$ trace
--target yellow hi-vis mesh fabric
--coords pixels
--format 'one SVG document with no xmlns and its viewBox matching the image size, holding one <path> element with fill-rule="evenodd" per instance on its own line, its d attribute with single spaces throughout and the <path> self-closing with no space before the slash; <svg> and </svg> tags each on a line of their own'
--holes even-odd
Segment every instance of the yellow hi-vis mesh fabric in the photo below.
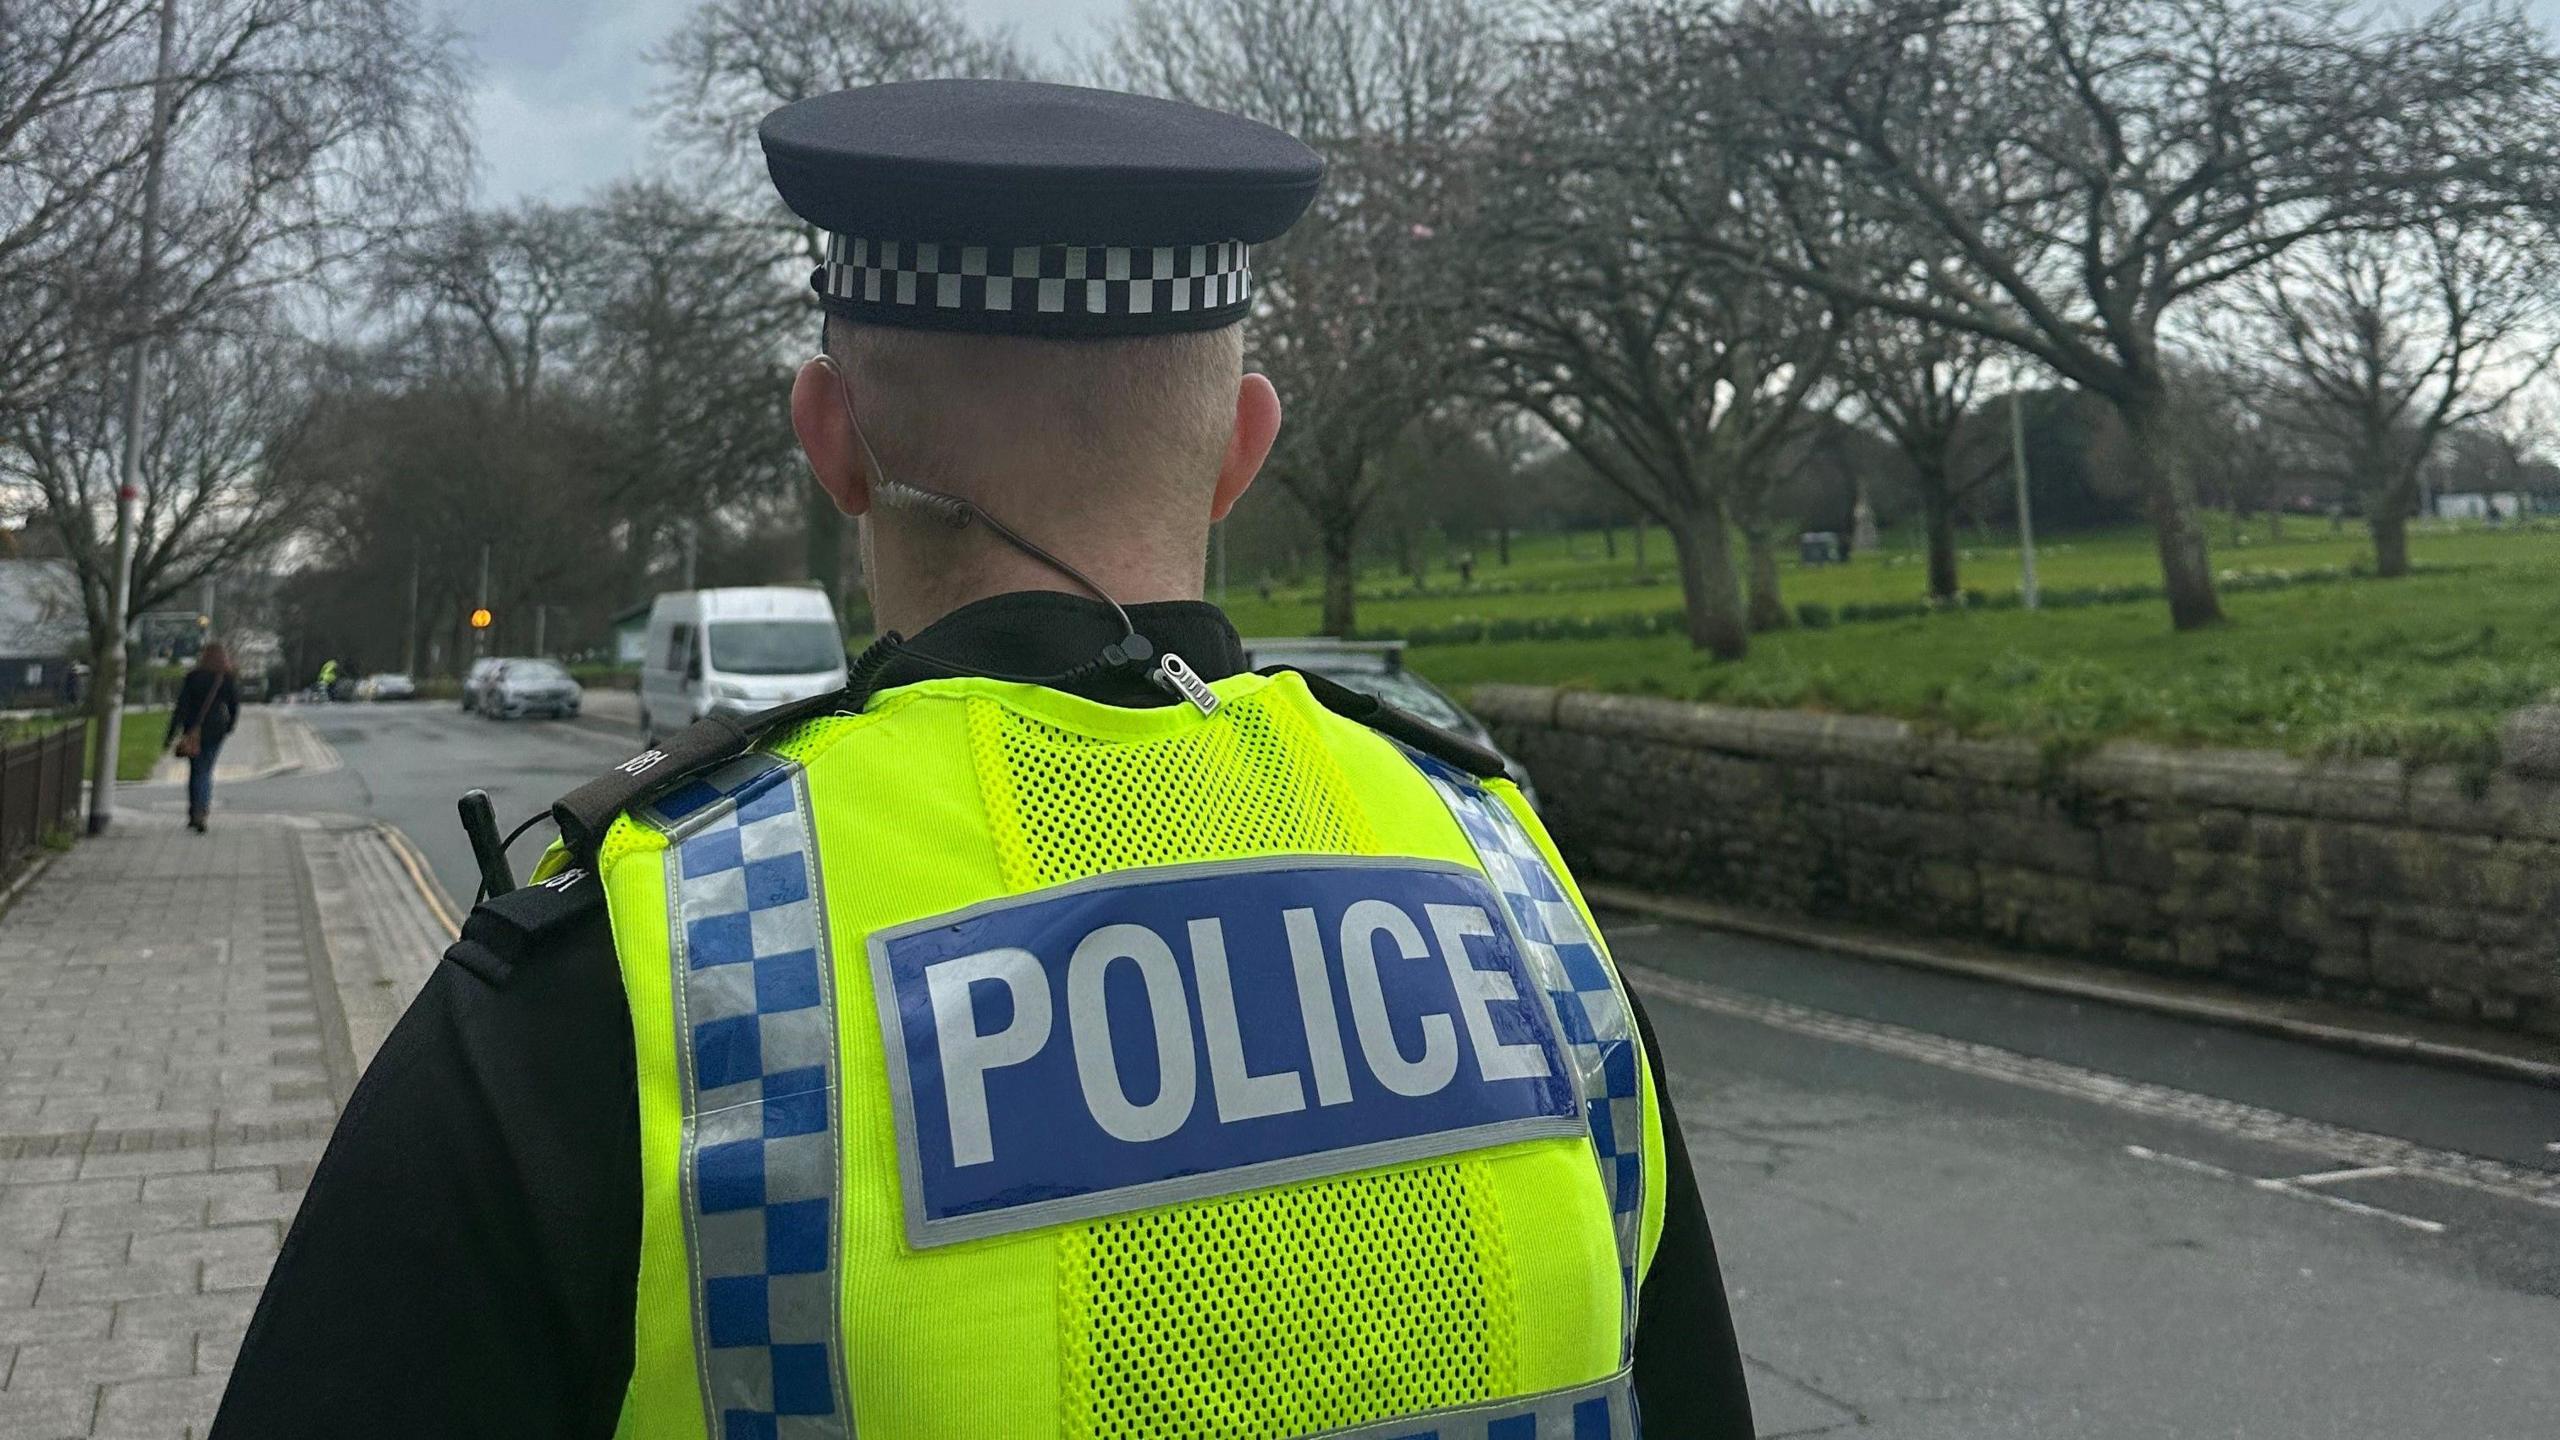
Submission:
<svg viewBox="0 0 2560 1440">
<path fill-rule="evenodd" d="M 1275 1440 L 1468 1402 L 1592 1383 L 1619 1366 L 1617 1263 L 1600 1182 L 1585 1140 L 1560 1138 L 930 1248 L 909 1247 L 902 1230 L 898 1148 L 866 945 L 879 930 L 1105 871 L 1272 854 L 1373 854 L 1469 865 L 1474 852 L 1438 797 L 1394 746 L 1321 708 L 1294 677 L 1219 680 L 1219 711 L 1116 709 L 1033 687 L 981 680 L 934 681 L 885 693 L 861 717 L 818 720 L 766 744 L 806 767 L 839 1013 L 842 1254 L 847 1373 L 861 1440 L 1171 1440 Z M 675 1179 L 681 1136 L 662 839 L 625 820 L 601 847 L 639 1058 L 644 1196 L 638 1335 L 622 1440 L 707 1440 L 686 1280 L 688 1247 Z"/>
<path fill-rule="evenodd" d="M 1075 1229 L 1060 1248 L 1060 1302 L 1075 1323 L 1062 1325 L 1068 1393 L 1063 1433 L 1071 1440 L 1160 1440 L 1209 1435 L 1306 1435 L 1392 1415 L 1466 1403 L 1507 1390 L 1515 1346 L 1508 1243 L 1494 1216 L 1477 1213 L 1490 1186 L 1481 1162 L 1461 1161 L 1419 1165 L 1116 1218 Z"/>
<path fill-rule="evenodd" d="M 1411 1414 L 1506 1393 L 1513 1378 L 1508 1284 L 1486 1285 L 1487 1267 L 1506 1272 L 1502 1238 L 1486 1209 L 1482 1168 L 1451 1161 L 1222 1199 L 1075 1228 L 1062 1246 L 1059 1324 L 1064 1433 L 1076 1440 L 1166 1440 L 1179 1435 L 1304 1435 L 1383 1415 Z M 1151 739 L 1105 739 L 1036 718 L 990 697 L 969 700 L 970 737 L 995 845 L 1009 888 L 1025 891 L 1101 873 L 1218 855 L 1375 852 L 1378 844 L 1361 805 L 1307 715 L 1264 690 L 1225 703 L 1210 722 Z"/>
<path fill-rule="evenodd" d="M 1009 888 L 1027 890 L 1103 873 L 1216 855 L 1293 852 L 1368 854 L 1376 845 L 1357 803 L 1305 718 L 1255 697 L 1224 706 L 1216 721 L 1149 741 L 1106 740 L 1034 718 L 991 699 L 969 701 L 970 735 L 997 848 Z"/>
</svg>

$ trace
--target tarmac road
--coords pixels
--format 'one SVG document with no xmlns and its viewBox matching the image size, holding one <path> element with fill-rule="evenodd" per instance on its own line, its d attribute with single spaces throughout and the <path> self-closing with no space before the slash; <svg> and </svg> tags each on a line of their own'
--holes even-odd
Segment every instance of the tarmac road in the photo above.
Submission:
<svg viewBox="0 0 2560 1440">
<path fill-rule="evenodd" d="M 341 762 L 336 769 L 231 786 L 217 794 L 217 807 L 359 814 L 400 828 L 420 852 L 459 916 L 474 899 L 479 873 L 458 821 L 455 801 L 470 787 L 488 790 L 502 828 L 509 829 L 639 749 L 637 735 L 590 720 L 486 720 L 444 700 L 372 705 L 342 704 L 289 706 L 283 713 L 309 725 Z M 552 836 L 547 822 L 528 832 L 510 852 L 521 880 Z"/>
<path fill-rule="evenodd" d="M 1606 915 L 1616 953 L 1644 989 L 1723 1252 L 1764 1435 L 1852 1435 L 1890 1440 L 2014 1437 L 2549 1440 L 2560 1435 L 2560 1090 L 2324 1050 L 2280 1039 L 1636 918 Z M 337 770 L 230 786 L 219 804 L 368 814 L 405 830 L 455 900 L 468 899 L 476 875 L 451 805 L 468 784 L 485 785 L 510 825 L 632 751 L 632 741 L 591 723 L 486 722 L 443 703 L 299 710 L 343 761 Z M 517 850 L 520 873 L 539 848 L 531 836 Z"/>
</svg>

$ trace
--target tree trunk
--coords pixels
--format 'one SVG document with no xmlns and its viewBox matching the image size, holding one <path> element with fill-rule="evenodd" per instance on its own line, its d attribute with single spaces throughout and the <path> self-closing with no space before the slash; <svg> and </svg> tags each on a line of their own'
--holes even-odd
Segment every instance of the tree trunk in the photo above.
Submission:
<svg viewBox="0 0 2560 1440">
<path fill-rule="evenodd" d="M 2182 460 L 2176 425 L 2165 389 L 2155 385 L 2139 389 L 2115 401 L 2127 429 L 2132 458 L 2154 532 L 2174 629 L 2185 632 L 2218 623 L 2223 619 L 2192 478 Z"/>
<path fill-rule="evenodd" d="M 1648 577 L 1649 569 L 1647 554 L 1648 521 L 1640 515 L 1634 525 L 1633 552 L 1635 578 L 1642 580 Z"/>
<path fill-rule="evenodd" d="M 1511 545 L 1512 531 L 1506 522 L 1496 527 L 1498 564 L 1507 568 L 1511 562 Z"/>
<path fill-rule="evenodd" d="M 844 516 L 824 490 L 812 483 L 804 488 L 805 562 L 806 578 L 817 583 L 833 605 L 838 603 L 842 586 Z"/>
<path fill-rule="evenodd" d="M 1691 644 L 1721 660 L 1740 660 L 1748 651 L 1748 634 L 1728 526 L 1721 510 L 1714 509 L 1668 524 L 1679 565 L 1687 630 Z"/>
<path fill-rule="evenodd" d="M 1754 527 L 1744 532 L 1749 568 L 1748 626 L 1753 632 L 1762 633 L 1788 628 L 1792 619 L 1783 599 L 1777 554 L 1773 538 L 1766 527 Z"/>
<path fill-rule="evenodd" d="M 2381 578 L 2402 578 L 2409 573 L 2408 538 L 2409 521 L 2418 501 L 2421 481 L 2416 466 L 2411 466 L 2405 475 L 2387 478 L 2363 486 L 2368 527 L 2374 541 L 2376 577 Z M 2371 468 L 2387 471 L 2387 466 L 2378 464 Z"/>
<path fill-rule="evenodd" d="M 2368 514 L 2368 525 L 2372 536 L 2375 554 L 2375 573 L 2378 578 L 2394 578 L 2406 576 L 2409 568 L 2408 547 L 2408 516 L 2398 510 L 2376 507 Z"/>
<path fill-rule="evenodd" d="M 1958 596 L 1960 582 L 1956 506 L 1943 468 L 1921 467 L 1917 485 L 1922 503 L 1927 555 L 1927 592 L 1932 600 L 1951 603 Z"/>
<path fill-rule="evenodd" d="M 1355 528 L 1347 522 L 1324 526 L 1320 534 L 1324 570 L 1321 634 L 1348 639 L 1355 622 Z"/>
<path fill-rule="evenodd" d="M 1613 561 L 1617 558 L 1617 550 L 1614 533 L 1614 526 L 1604 524 L 1602 533 L 1606 558 Z"/>
</svg>

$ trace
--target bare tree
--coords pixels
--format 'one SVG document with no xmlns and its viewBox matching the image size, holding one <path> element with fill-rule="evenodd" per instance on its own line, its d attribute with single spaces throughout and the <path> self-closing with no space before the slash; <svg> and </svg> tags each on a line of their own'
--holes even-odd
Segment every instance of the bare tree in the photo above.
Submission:
<svg viewBox="0 0 2560 1440">
<path fill-rule="evenodd" d="M 2189 299 L 2264 267 L 2307 240 L 2466 207 L 2501 208 L 2543 189 L 2549 148 L 2542 131 L 2560 75 L 2550 44 L 2513 8 L 2452 6 L 2407 23 L 2345 0 L 1760 0 L 1732 32 L 1758 101 L 1754 123 L 1726 134 L 1789 175 L 1822 181 L 1801 190 L 1782 245 L 1753 236 L 1710 235 L 1720 252 L 1847 302 L 1981 335 L 2015 348 L 2113 405 L 2127 427 L 2157 540 L 2174 625 L 2195 628 L 2221 616 L 2191 476 L 2176 462 L 2165 333 Z M 1909 238 L 1882 255 L 1836 242 L 1866 229 L 1834 223 L 1845 211 Z"/>
<path fill-rule="evenodd" d="M 1482 155 L 1484 203 L 1463 240 L 1469 302 L 1480 316 L 1478 375 L 1497 397 L 1534 415 L 1598 475 L 1670 534 L 1678 556 L 1691 642 L 1725 659 L 1746 653 L 1749 629 L 1783 624 L 1770 501 L 1776 463 L 1800 435 L 1834 355 L 1837 319 L 1827 299 L 1773 285 L 1696 241 L 1699 233 L 1757 224 L 1753 177 L 1732 164 L 1728 146 L 1680 123 L 1731 78 L 1701 64 L 1700 33 L 1682 17 L 1631 9 L 1611 12 L 1588 29 L 1541 46 L 1515 105 Z M 1750 606 L 1732 552 L 1738 529 L 1751 559 Z"/>
<path fill-rule="evenodd" d="M 1867 314 L 1848 329 L 1843 346 L 1841 380 L 1867 417 L 1891 439 L 1910 465 L 1924 526 L 1929 596 L 1951 602 L 1960 592 L 1957 521 L 1966 503 L 1999 473 L 2006 456 L 2005 444 L 1995 456 L 1985 457 L 1981 423 L 1973 416 L 1987 364 L 1999 347 L 1967 332 L 1931 328 L 1895 315 Z"/>
<path fill-rule="evenodd" d="M 1446 396 L 1463 353 L 1464 325 L 1449 283 L 1455 260 L 1441 234 L 1464 201 L 1455 156 L 1483 125 L 1510 61 L 1513 12 L 1502 0 L 1134 0 L 1110 47 L 1109 77 L 1127 87 L 1251 115 L 1300 136 L 1328 159 L 1328 179 L 1308 215 L 1290 235 L 1256 253 L 1257 308 L 1247 327 L 1252 361 L 1269 374 L 1291 409 L 1268 473 L 1307 510 L 1326 565 L 1322 626 L 1327 634 L 1349 634 L 1355 622 L 1357 538 L 1386 478 L 1379 462 L 1408 426 Z"/>
<path fill-rule="evenodd" d="M 2408 573 L 2407 530 L 2429 459 L 2446 433 L 2492 418 L 2550 369 L 2560 345 L 2560 252 L 2538 227 L 2456 219 L 2416 232 L 2326 237 L 2265 269 L 2254 289 L 2264 327 L 2278 340 L 2288 394 L 2270 413 L 2308 444 L 2323 465 L 2361 504 L 2374 544 L 2377 576 L 2394 577 Z"/>
<path fill-rule="evenodd" d="M 202 325 L 264 295 L 327 273 L 459 183 L 469 146 L 459 126 L 460 59 L 452 32 L 422 19 L 409 0 L 188 0 L 168 86 L 170 123 L 159 279 L 148 298 L 136 293 L 130 238 L 150 136 L 159 0 L 24 0 L 0 7 L 0 417 L 41 405 L 132 339 Z"/>
<path fill-rule="evenodd" d="M 611 431 L 611 473 L 595 500 L 601 511 L 625 524 L 640 573 L 646 573 L 660 548 L 742 500 L 795 499 L 804 477 L 791 447 L 787 405 L 790 372 L 765 333 L 774 308 L 765 237 L 718 204 L 663 184 L 628 182 L 609 190 L 593 211 L 598 271 L 606 279 L 579 296 L 591 358 L 582 372 Z"/>
<path fill-rule="evenodd" d="M 545 363 L 559 351 L 574 350 L 585 306 L 610 272 L 598 260 L 604 231 L 592 213 L 530 201 L 513 209 L 495 212 L 465 210 L 443 217 L 400 242 L 377 287 L 384 300 L 417 305 L 430 321 L 429 344 L 459 343 L 477 349 L 494 369 L 503 395 L 521 413 L 543 384 Z"/>
<path fill-rule="evenodd" d="M 136 614 L 169 602 L 206 578 L 257 563 L 305 518 L 313 476 L 296 473 L 289 459 L 306 438 L 304 363 L 292 340 L 252 333 L 185 337 L 153 372 L 136 528 L 131 611 Z M 121 397 L 102 389 L 60 391 L 46 404 L 17 414 L 0 440 L 0 502 L 58 537 L 76 579 L 93 654 L 105 659 L 118 649 L 110 615 L 116 556 L 114 521 L 125 411 Z"/>
<path fill-rule="evenodd" d="M 771 336 L 778 341 L 792 324 L 804 324 L 813 349 L 820 317 L 816 296 L 800 281 L 824 259 L 824 236 L 787 212 L 763 185 L 754 141 L 756 126 L 771 109 L 841 89 L 897 81 L 962 76 L 1019 77 L 1031 68 L 1008 31 L 973 28 L 953 0 L 708 0 L 694 9 L 680 28 L 646 56 L 668 76 L 654 103 L 666 139 L 738 185 L 733 201 L 739 215 L 759 220 L 769 243 L 766 271 L 795 273 L 794 284 L 775 287 Z M 807 573 L 834 597 L 842 585 L 844 519 L 818 487 L 806 486 L 802 495 Z"/>
</svg>

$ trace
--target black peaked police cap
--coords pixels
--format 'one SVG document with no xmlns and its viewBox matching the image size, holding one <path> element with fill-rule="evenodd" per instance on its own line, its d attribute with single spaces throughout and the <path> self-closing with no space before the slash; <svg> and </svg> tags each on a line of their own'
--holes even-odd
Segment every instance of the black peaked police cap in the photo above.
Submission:
<svg viewBox="0 0 2560 1440">
<path fill-rule="evenodd" d="M 1284 233 L 1314 197 L 1324 162 L 1297 138 L 1258 122 L 1188 104 L 1089 88 L 1023 81 L 931 80 L 840 91 L 791 104 L 767 115 L 759 130 L 771 178 L 789 209 L 827 234 L 827 259 L 811 280 L 828 312 L 862 323 L 945 330 L 1058 337 L 1103 337 L 1214 329 L 1242 320 L 1250 306 L 1251 246 Z"/>
</svg>

